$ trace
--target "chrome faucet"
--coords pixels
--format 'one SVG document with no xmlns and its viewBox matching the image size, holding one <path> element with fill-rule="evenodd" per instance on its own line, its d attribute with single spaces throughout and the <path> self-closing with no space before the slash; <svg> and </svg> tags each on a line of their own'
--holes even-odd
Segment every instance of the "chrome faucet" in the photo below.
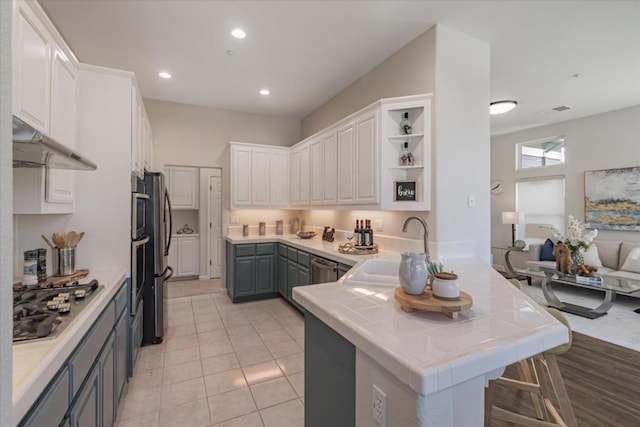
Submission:
<svg viewBox="0 0 640 427">
<path fill-rule="evenodd" d="M 424 252 L 426 255 L 426 261 L 429 262 L 430 258 L 428 246 L 428 241 L 429 235 L 428 226 L 425 220 L 419 217 L 411 216 L 406 219 L 403 225 L 402 231 L 406 233 L 408 224 L 412 220 L 416 220 L 422 224 L 424 231 L 424 237 L 423 235 L 424 243 Z"/>
</svg>

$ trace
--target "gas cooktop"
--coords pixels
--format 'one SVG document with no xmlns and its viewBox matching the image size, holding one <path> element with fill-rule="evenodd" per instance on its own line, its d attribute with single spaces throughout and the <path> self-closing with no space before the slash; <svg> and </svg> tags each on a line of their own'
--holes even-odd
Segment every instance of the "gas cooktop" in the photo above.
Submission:
<svg viewBox="0 0 640 427">
<path fill-rule="evenodd" d="M 17 343 L 41 339 L 51 339 L 59 335 L 62 331 L 81 311 L 98 292 L 103 288 L 95 279 L 86 284 L 75 283 L 69 286 L 43 289 L 33 288 L 13 292 L 13 342 Z"/>
</svg>

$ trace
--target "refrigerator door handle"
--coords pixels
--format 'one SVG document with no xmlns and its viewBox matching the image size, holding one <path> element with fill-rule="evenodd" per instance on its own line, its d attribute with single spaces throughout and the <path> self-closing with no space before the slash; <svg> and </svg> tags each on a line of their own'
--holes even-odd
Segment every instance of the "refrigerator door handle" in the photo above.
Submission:
<svg viewBox="0 0 640 427">
<path fill-rule="evenodd" d="M 166 281 L 169 279 L 173 276 L 173 269 L 169 266 L 168 265 L 165 269 L 165 271 L 156 277 L 160 277 L 164 280 L 162 281 Z"/>
<path fill-rule="evenodd" d="M 169 224 L 169 228 L 167 236 L 166 249 L 164 255 L 167 256 L 169 255 L 169 249 L 171 244 L 172 236 L 172 209 L 170 200 L 168 190 L 165 189 L 165 196 L 166 204 L 168 208 Z M 166 214 L 167 216 L 167 211 L 165 211 L 165 226 L 166 228 L 167 221 Z"/>
</svg>

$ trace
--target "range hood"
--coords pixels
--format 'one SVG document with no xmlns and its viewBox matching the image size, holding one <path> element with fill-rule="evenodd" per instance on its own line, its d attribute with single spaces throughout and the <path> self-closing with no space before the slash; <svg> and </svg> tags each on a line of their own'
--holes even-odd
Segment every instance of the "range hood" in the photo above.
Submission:
<svg viewBox="0 0 640 427">
<path fill-rule="evenodd" d="M 59 169 L 86 170 L 95 170 L 97 165 L 76 152 L 55 141 L 47 136 L 36 130 L 26 123 L 13 115 L 13 168 L 36 167 L 40 167 L 44 166 L 48 168 Z"/>
</svg>

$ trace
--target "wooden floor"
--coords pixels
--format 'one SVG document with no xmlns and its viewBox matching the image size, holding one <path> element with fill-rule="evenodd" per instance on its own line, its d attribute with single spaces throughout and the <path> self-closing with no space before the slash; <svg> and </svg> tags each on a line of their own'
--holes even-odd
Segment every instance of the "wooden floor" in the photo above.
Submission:
<svg viewBox="0 0 640 427">
<path fill-rule="evenodd" d="M 572 347 L 568 352 L 557 357 L 562 374 L 578 423 L 579 427 L 633 427 L 640 426 L 640 353 L 574 332 Z M 525 393 L 515 393 L 497 384 L 495 388 L 494 405 L 528 415 L 534 414 L 530 399 Z M 517 370 L 512 366 L 505 371 L 505 376 L 517 378 Z M 493 426 L 505 426 L 510 424 L 496 421 Z"/>
</svg>

